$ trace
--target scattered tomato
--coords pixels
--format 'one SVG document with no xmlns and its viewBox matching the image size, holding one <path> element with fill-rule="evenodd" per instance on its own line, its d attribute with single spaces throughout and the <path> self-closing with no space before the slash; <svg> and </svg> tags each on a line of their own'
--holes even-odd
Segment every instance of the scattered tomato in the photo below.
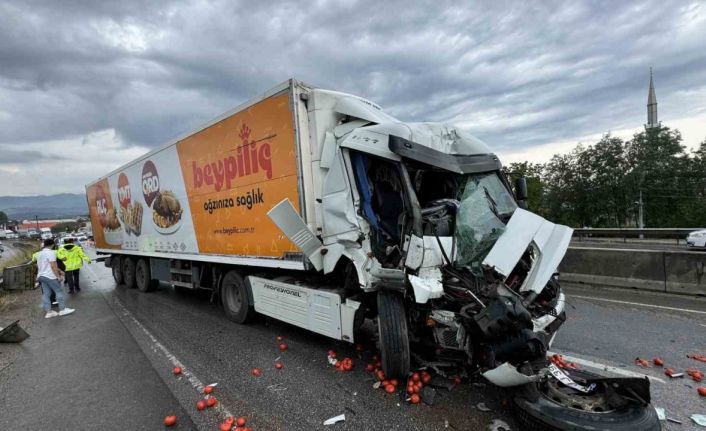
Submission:
<svg viewBox="0 0 706 431">
<path fill-rule="evenodd" d="M 419 381 L 414 383 L 415 387 L 419 388 L 420 389 L 424 386 L 423 382 Z"/>
<path fill-rule="evenodd" d="M 336 352 L 333 350 L 329 350 L 328 352 L 328 356 L 335 359 L 336 357 Z"/>
<path fill-rule="evenodd" d="M 663 360 L 660 358 L 654 358 L 653 361 L 654 365 L 657 366 L 663 366 L 664 364 Z"/>
<path fill-rule="evenodd" d="M 228 423 L 233 424 L 235 420 L 234 419 L 233 417 L 229 416 L 223 421 L 226 423 Z"/>
<path fill-rule="evenodd" d="M 390 379 L 390 384 L 391 384 L 396 387 L 397 385 L 398 387 L 398 379 L 392 378 L 394 379 Z"/>
<path fill-rule="evenodd" d="M 173 372 L 174 375 L 180 375 L 182 372 L 182 368 L 177 366 L 178 367 L 174 367 Z"/>
<path fill-rule="evenodd" d="M 176 424 L 177 420 L 177 417 L 174 415 L 168 415 L 170 416 L 166 416 L 164 420 L 164 425 L 168 427 L 170 427 Z"/>
<path fill-rule="evenodd" d="M 203 400 L 199 400 L 196 404 L 196 408 L 199 412 L 200 411 L 204 410 L 207 406 L 206 402 Z"/>
<path fill-rule="evenodd" d="M 429 383 L 430 382 L 432 378 L 430 374 L 426 373 L 423 373 L 421 377 L 422 381 L 425 385 Z"/>
<path fill-rule="evenodd" d="M 278 361 L 276 361 L 274 365 L 276 369 L 281 370 L 283 367 L 282 363 Z"/>
<path fill-rule="evenodd" d="M 366 366 L 366 370 L 368 373 L 373 372 L 374 368 L 373 364 L 369 364 Z"/>
<path fill-rule="evenodd" d="M 414 385 L 407 385 L 407 390 L 406 388 L 407 393 L 411 395 L 412 394 L 414 393 L 415 389 Z"/>
<path fill-rule="evenodd" d="M 211 394 L 213 392 L 214 388 L 211 386 L 205 386 L 203 390 L 203 393 L 206 394 Z"/>
<path fill-rule="evenodd" d="M 416 372 L 412 374 L 412 380 L 415 382 L 419 382 L 421 378 L 420 377 L 419 373 Z"/>
<path fill-rule="evenodd" d="M 238 417 L 236 421 L 236 425 L 239 427 L 243 427 L 246 423 L 246 418 L 244 417 Z"/>
<path fill-rule="evenodd" d="M 697 391 L 700 396 L 705 396 L 706 398 L 706 387 L 699 387 L 697 390 Z"/>
<path fill-rule="evenodd" d="M 353 367 L 352 363 L 350 362 L 344 362 L 343 367 L 344 371 L 351 371 Z"/>
<path fill-rule="evenodd" d="M 280 343 L 279 346 L 279 350 L 282 352 L 286 351 L 288 348 L 287 344 L 283 343 Z"/>
<path fill-rule="evenodd" d="M 674 369 L 670 368 L 666 368 L 664 374 L 670 377 L 677 372 Z"/>
<path fill-rule="evenodd" d="M 375 362 L 375 367 L 378 368 L 382 368 L 381 360 L 380 362 L 379 360 Z"/>
<path fill-rule="evenodd" d="M 215 406 L 217 403 L 217 399 L 214 397 L 209 397 L 206 401 L 206 405 L 210 408 Z"/>
<path fill-rule="evenodd" d="M 219 430 L 222 431 L 231 431 L 231 430 L 233 426 L 232 421 L 231 423 L 225 422 L 224 422 L 220 424 Z"/>
<path fill-rule="evenodd" d="M 378 370 L 376 373 L 376 378 L 380 381 L 386 380 L 385 379 L 385 375 L 383 371 L 382 370 Z"/>
<path fill-rule="evenodd" d="M 257 377 L 261 376 L 262 372 L 259 368 L 254 368 L 252 371 L 253 376 Z"/>
<path fill-rule="evenodd" d="M 391 385 L 393 384 L 389 384 L 385 386 L 384 385 L 386 393 L 394 393 L 395 391 L 395 386 Z"/>
<path fill-rule="evenodd" d="M 420 396 L 419 395 L 415 393 L 410 396 L 410 403 L 413 404 L 419 404 L 421 400 Z"/>
</svg>

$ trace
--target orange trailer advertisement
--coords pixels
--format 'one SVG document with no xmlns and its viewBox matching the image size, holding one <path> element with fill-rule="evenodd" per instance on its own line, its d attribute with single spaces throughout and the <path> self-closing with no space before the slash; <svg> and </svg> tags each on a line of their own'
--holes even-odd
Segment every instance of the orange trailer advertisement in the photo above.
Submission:
<svg viewBox="0 0 706 431">
<path fill-rule="evenodd" d="M 152 252 L 229 255 L 281 258 L 288 252 L 298 252 L 296 246 L 284 236 L 265 214 L 283 199 L 287 198 L 299 209 L 298 175 L 295 131 L 288 90 L 261 101 L 171 145 L 137 160 L 113 174 L 87 187 L 87 195 L 97 248 L 103 248 Z"/>
<path fill-rule="evenodd" d="M 298 251 L 265 214 L 284 198 L 289 198 L 295 207 L 299 209 L 296 147 L 294 124 L 288 92 L 264 100 L 243 111 L 237 113 L 208 128 L 186 138 L 177 144 L 177 148 L 192 215 L 199 251 L 203 253 L 244 255 L 251 256 L 282 257 L 285 252 Z"/>
</svg>

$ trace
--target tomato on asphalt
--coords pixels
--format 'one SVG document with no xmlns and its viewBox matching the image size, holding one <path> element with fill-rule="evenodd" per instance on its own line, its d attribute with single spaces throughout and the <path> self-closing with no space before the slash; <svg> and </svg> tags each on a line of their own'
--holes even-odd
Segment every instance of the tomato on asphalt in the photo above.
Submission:
<svg viewBox="0 0 706 431">
<path fill-rule="evenodd" d="M 205 386 L 203 390 L 203 393 L 206 394 L 210 394 L 212 393 L 214 389 L 213 386 Z"/>
<path fill-rule="evenodd" d="M 177 420 L 177 417 L 174 415 L 168 415 L 170 416 L 166 416 L 164 420 L 164 425 L 168 427 L 170 427 L 176 424 Z"/>
<path fill-rule="evenodd" d="M 259 368 L 254 368 L 252 371 L 252 375 L 256 377 L 257 377 L 261 376 L 262 372 Z"/>
<path fill-rule="evenodd" d="M 410 396 L 410 400 L 411 404 L 419 404 L 421 400 L 420 396 L 419 395 L 415 393 Z"/>
<path fill-rule="evenodd" d="M 209 397 L 206 402 L 207 407 L 214 407 L 217 403 L 217 399 L 214 397 Z"/>
<path fill-rule="evenodd" d="M 178 375 L 182 373 L 182 368 L 177 366 L 178 367 L 174 367 L 173 372 L 174 375 Z"/>
<path fill-rule="evenodd" d="M 238 417 L 236 421 L 236 425 L 239 427 L 243 427 L 246 423 L 247 422 L 245 417 Z"/>
<path fill-rule="evenodd" d="M 200 411 L 204 410 L 207 406 L 206 402 L 203 400 L 199 400 L 196 404 L 196 408 L 199 412 Z"/>
</svg>

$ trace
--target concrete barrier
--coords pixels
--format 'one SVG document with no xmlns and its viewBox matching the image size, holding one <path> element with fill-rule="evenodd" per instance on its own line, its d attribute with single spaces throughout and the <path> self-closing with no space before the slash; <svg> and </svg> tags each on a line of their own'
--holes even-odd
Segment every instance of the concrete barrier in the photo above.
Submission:
<svg viewBox="0 0 706 431">
<path fill-rule="evenodd" d="M 706 277 L 704 273 L 706 261 L 706 253 L 689 251 L 672 251 L 600 248 L 576 248 L 570 247 L 559 268 L 561 274 L 560 279 L 568 282 L 597 285 L 622 287 L 673 293 L 697 295 L 706 295 Z"/>
</svg>

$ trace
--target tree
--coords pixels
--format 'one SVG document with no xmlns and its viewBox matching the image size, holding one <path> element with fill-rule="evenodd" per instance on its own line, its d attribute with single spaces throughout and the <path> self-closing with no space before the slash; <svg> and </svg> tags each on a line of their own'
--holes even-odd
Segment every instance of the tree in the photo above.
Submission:
<svg viewBox="0 0 706 431">
<path fill-rule="evenodd" d="M 526 178 L 528 197 L 527 202 L 529 210 L 538 214 L 545 216 L 547 212 L 544 206 L 544 188 L 543 176 L 544 166 L 541 164 L 535 164 L 526 161 L 524 162 L 511 163 L 508 167 L 504 167 L 504 171 L 513 185 L 516 179 L 522 177 Z"/>
<path fill-rule="evenodd" d="M 3 226 L 8 222 L 8 218 L 5 212 L 1 211 L 0 212 L 0 225 L 4 225 Z"/>
<path fill-rule="evenodd" d="M 79 228 L 79 224 L 76 222 L 64 222 L 54 225 L 51 229 L 52 233 L 56 234 L 61 233 L 69 232 L 77 230 Z"/>
</svg>

